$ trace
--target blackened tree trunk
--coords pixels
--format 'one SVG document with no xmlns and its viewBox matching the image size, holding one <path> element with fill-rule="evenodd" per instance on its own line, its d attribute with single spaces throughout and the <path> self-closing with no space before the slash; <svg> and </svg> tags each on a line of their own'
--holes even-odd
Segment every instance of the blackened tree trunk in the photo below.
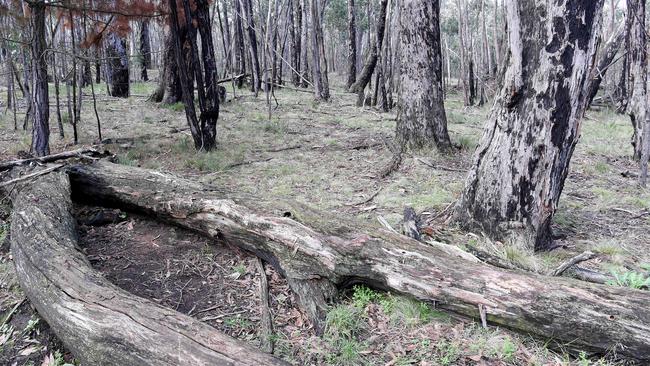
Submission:
<svg viewBox="0 0 650 366">
<path fill-rule="evenodd" d="M 348 10 L 348 56 L 347 61 L 348 71 L 346 87 L 348 90 L 356 81 L 356 61 L 357 57 L 356 36 L 356 27 L 355 4 L 354 0 L 348 0 L 347 8 Z"/>
<path fill-rule="evenodd" d="M 252 2 L 251 0 L 242 0 L 242 5 L 246 19 L 246 26 L 250 48 L 252 67 L 252 77 L 251 90 L 257 94 L 260 90 L 261 86 L 261 71 L 258 53 L 258 45 L 255 25 L 253 13 Z"/>
<path fill-rule="evenodd" d="M 364 90 L 370 81 L 376 67 L 383 42 L 385 28 L 386 16 L 388 0 L 380 0 L 380 6 L 376 28 L 376 44 L 371 44 L 369 54 L 363 67 L 361 73 L 354 84 L 350 87 L 350 91 L 358 94 L 359 97 L 356 105 L 363 105 L 364 97 Z"/>
<path fill-rule="evenodd" d="M 245 45 L 243 32 L 242 17 L 241 5 L 239 0 L 234 0 L 235 11 L 234 30 L 234 36 L 235 48 L 234 52 L 235 66 L 238 75 L 246 74 L 246 62 Z M 238 78 L 236 81 L 237 88 L 241 88 L 243 84 L 243 78 Z"/>
<path fill-rule="evenodd" d="M 151 49 L 149 29 L 149 21 L 150 20 L 146 19 L 141 22 L 140 37 L 140 42 L 141 70 L 141 77 L 143 81 L 148 81 L 147 69 L 151 69 Z"/>
<path fill-rule="evenodd" d="M 440 149 L 445 150 L 450 148 L 451 144 L 447 129 L 442 82 L 442 55 L 440 41 L 440 29 L 439 20 L 440 4 L 438 0 L 401 0 L 400 23 L 401 27 L 400 38 L 400 88 L 399 92 L 400 110 L 396 131 L 397 139 L 401 146 L 410 145 L 416 147 L 428 146 L 434 143 Z"/>
<path fill-rule="evenodd" d="M 633 148 L 633 159 L 638 161 L 641 157 L 643 144 L 643 130 L 646 123 L 647 103 L 647 67 L 646 44 L 645 21 L 645 0 L 627 0 L 628 17 L 631 23 L 626 41 L 626 47 L 629 64 L 629 84 L 631 87 L 628 103 L 627 110 L 631 120 L 633 128 L 632 144 Z"/>
<path fill-rule="evenodd" d="M 478 227 L 496 239 L 509 240 L 531 249 L 547 249 L 552 240 L 551 222 L 557 207 L 569 166 L 569 162 L 579 137 L 580 120 L 587 105 L 587 89 L 589 82 L 589 72 L 595 59 L 597 34 L 601 21 L 603 1 L 584 1 L 572 0 L 550 3 L 540 0 L 507 1 L 509 64 L 504 76 L 503 83 L 479 146 L 475 152 L 473 166 L 468 176 L 463 194 L 456 208 L 456 219 L 467 227 Z M 539 34 L 549 34 L 553 37 L 540 37 Z"/>
<path fill-rule="evenodd" d="M 129 63 L 127 47 L 125 39 L 119 36 L 114 32 L 109 32 L 106 38 L 106 52 L 109 66 L 110 76 L 110 95 L 114 97 L 120 97 L 125 98 L 129 96 Z"/>
<path fill-rule="evenodd" d="M 313 78 L 315 90 L 315 98 L 318 100 L 328 101 L 330 97 L 328 74 L 328 67 L 324 45 L 320 11 L 320 4 L 319 0 L 311 0 L 312 39 Z"/>
<path fill-rule="evenodd" d="M 588 105 L 591 105 L 600 87 L 602 81 L 606 73 L 613 62 L 616 55 L 621 47 L 625 38 L 625 32 L 620 32 L 609 40 L 603 49 L 595 68 L 593 70 L 588 89 Z"/>
<path fill-rule="evenodd" d="M 30 2 L 32 33 L 31 51 L 32 57 L 32 74 L 33 78 L 32 87 L 32 101 L 33 109 L 32 113 L 33 119 L 32 134 L 31 153 L 37 156 L 44 156 L 50 154 L 49 141 L 49 106 L 48 83 L 46 50 L 45 29 L 45 4 L 44 0 Z"/>
<path fill-rule="evenodd" d="M 214 59 L 214 48 L 212 42 L 209 8 L 207 0 L 194 0 L 195 11 L 192 11 L 189 0 L 183 0 L 183 12 L 185 16 L 185 24 L 191 25 L 195 24 L 201 34 L 202 44 L 203 68 L 202 70 L 196 39 L 196 27 L 188 26 L 188 40 L 190 52 L 190 63 L 186 62 L 180 35 L 180 23 L 176 0 L 169 0 L 171 15 L 171 33 L 173 37 L 173 45 L 179 80 L 182 88 L 182 96 L 187 119 L 194 142 L 195 148 L 199 151 L 211 151 L 216 145 L 216 124 L 219 112 L 218 90 L 218 76 Z M 191 74 L 196 78 L 199 106 L 201 114 L 197 117 L 194 101 L 194 89 Z"/>
<path fill-rule="evenodd" d="M 219 87 L 218 82 L 219 78 L 215 58 L 215 54 L 212 36 L 211 20 L 209 10 L 209 0 L 194 0 L 196 7 L 196 15 L 197 25 L 201 40 L 201 54 L 203 70 L 203 85 L 196 85 L 199 87 L 204 87 L 204 91 L 199 89 L 200 121 L 201 133 L 203 140 L 202 150 L 211 151 L 216 145 L 216 126 L 219 115 Z M 201 69 L 196 69 L 195 73 L 201 73 Z M 193 54 L 193 57 L 198 57 L 198 55 Z M 199 78 L 197 74 L 197 83 Z M 189 9 L 188 5 L 185 9 Z"/>
</svg>

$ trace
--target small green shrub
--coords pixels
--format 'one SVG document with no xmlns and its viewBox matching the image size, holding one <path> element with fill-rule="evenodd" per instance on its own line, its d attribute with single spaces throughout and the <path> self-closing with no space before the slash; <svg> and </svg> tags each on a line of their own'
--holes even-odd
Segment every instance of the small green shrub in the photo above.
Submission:
<svg viewBox="0 0 650 366">
<path fill-rule="evenodd" d="M 624 287 L 629 287 L 635 289 L 648 289 L 650 286 L 650 278 L 643 274 L 633 271 L 619 272 L 613 269 L 611 272 L 615 279 L 608 281 L 608 285 L 612 285 Z"/>
</svg>

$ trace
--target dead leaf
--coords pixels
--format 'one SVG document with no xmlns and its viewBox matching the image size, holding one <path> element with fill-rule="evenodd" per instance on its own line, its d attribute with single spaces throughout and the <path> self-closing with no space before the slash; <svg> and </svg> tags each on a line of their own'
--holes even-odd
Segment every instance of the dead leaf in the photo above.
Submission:
<svg viewBox="0 0 650 366">
<path fill-rule="evenodd" d="M 28 356 L 39 351 L 39 347 L 31 346 L 22 350 L 19 354 L 21 356 Z"/>
<path fill-rule="evenodd" d="M 55 364 L 55 359 L 52 353 L 49 353 L 49 355 L 46 355 L 43 360 L 41 364 L 41 366 L 54 366 Z"/>
</svg>

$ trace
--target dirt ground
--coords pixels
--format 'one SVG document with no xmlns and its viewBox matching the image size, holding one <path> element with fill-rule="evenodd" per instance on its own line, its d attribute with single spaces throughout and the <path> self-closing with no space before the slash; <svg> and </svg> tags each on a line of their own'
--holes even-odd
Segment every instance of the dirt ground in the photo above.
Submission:
<svg viewBox="0 0 650 366">
<path fill-rule="evenodd" d="M 550 252 L 530 254 L 512 243 L 493 242 L 480 233 L 465 233 L 445 221 L 462 189 L 467 170 L 490 107 L 463 107 L 458 95 L 451 93 L 446 102 L 451 138 L 461 149 L 450 156 L 424 150 L 409 153 L 399 170 L 385 179 L 378 176 L 393 156 L 388 148 L 395 124 L 395 113 L 381 113 L 374 109 L 355 107 L 355 96 L 344 92 L 339 78 L 333 77 L 332 102 L 315 103 L 311 94 L 284 89 L 277 90 L 270 120 L 263 95 L 256 98 L 250 91 L 228 89 L 228 100 L 222 107 L 218 128 L 219 149 L 206 155 L 194 152 L 181 105 L 161 106 L 145 101 L 155 83 L 134 83 L 130 99 L 97 96 L 104 138 L 134 138 L 103 146 L 116 154 L 121 163 L 172 172 L 232 191 L 268 198 L 292 198 L 326 210 L 374 223 L 382 216 L 390 225 L 397 226 L 405 206 L 412 206 L 426 221 L 430 232 L 436 239 L 464 247 L 475 246 L 534 272 L 547 273 L 562 261 L 587 249 L 600 255 L 582 265 L 621 278 L 630 272 L 645 275 L 650 258 L 650 191 L 638 188 L 635 177 L 636 165 L 630 158 L 632 129 L 628 118 L 605 109 L 589 111 L 582 125 L 582 138 L 578 144 L 554 224 L 559 246 Z M 466 319 L 458 319 L 412 300 L 359 287 L 350 290 L 328 313 L 326 335 L 317 338 L 283 279 L 267 266 L 275 331 L 275 354 L 297 365 L 377 364 L 398 365 L 515 365 L 618 364 L 612 360 L 589 360 L 589 354 L 572 353 L 558 344 L 550 350 L 545 343 L 493 327 L 486 330 Z M 119 287 L 196 317 L 231 335 L 259 345 L 259 275 L 255 258 L 175 227 L 167 226 L 124 211 L 119 223 L 102 226 L 80 225 L 81 246 L 93 265 Z M 6 244 L 0 256 L 0 321 L 17 303 L 21 304 L 4 328 L 0 328 L 0 364 L 39 365 L 52 354 L 51 366 L 73 361 L 33 311 L 17 286 Z M 0 160 L 10 159 L 29 149 L 29 133 L 13 129 L 13 114 L 5 113 L 0 121 Z M 91 100 L 84 103 L 79 143 L 89 146 L 98 140 Z M 60 139 L 52 110 L 52 152 L 71 149 L 71 127 L 66 123 L 64 139 Z M 4 201 L 0 224 L 0 239 L 7 235 L 9 209 Z M 79 207 L 78 216 L 82 222 L 97 208 Z M 30 345 L 37 345 L 34 352 L 21 356 Z"/>
</svg>

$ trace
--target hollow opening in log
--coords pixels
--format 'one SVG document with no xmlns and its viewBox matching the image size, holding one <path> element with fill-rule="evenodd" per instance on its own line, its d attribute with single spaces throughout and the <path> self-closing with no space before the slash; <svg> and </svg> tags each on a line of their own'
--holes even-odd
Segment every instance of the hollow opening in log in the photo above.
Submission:
<svg viewBox="0 0 650 366">
<path fill-rule="evenodd" d="M 79 246 L 90 261 L 92 267 L 100 272 L 111 282 L 124 290 L 195 318 L 233 337 L 241 339 L 259 347 L 262 341 L 260 332 L 261 306 L 259 285 L 261 274 L 256 267 L 256 257 L 250 254 L 182 228 L 165 224 L 131 212 L 75 204 L 75 216 L 79 224 Z M 313 329 L 302 313 L 296 300 L 285 279 L 270 266 L 266 265 L 264 274 L 268 279 L 269 302 L 276 324 L 294 323 L 299 316 L 300 332 L 307 337 L 315 335 Z M 111 218 L 112 222 L 102 221 L 101 218 Z"/>
</svg>

